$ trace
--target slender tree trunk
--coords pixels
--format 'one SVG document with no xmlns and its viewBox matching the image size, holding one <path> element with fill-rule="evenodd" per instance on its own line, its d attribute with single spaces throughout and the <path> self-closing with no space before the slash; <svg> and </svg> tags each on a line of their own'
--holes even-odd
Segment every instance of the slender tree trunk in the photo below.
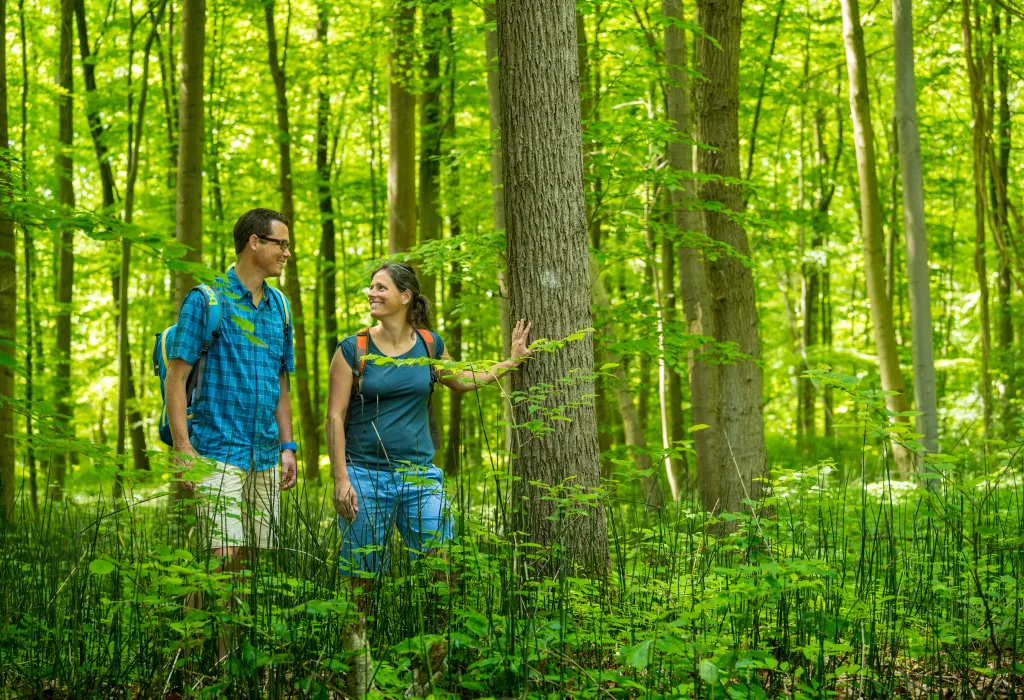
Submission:
<svg viewBox="0 0 1024 700">
<path fill-rule="evenodd" d="M 441 20 L 443 24 L 443 34 L 447 48 L 447 59 L 448 99 L 446 120 L 443 129 L 449 143 L 448 176 L 446 186 L 448 192 L 450 231 L 454 251 L 458 251 L 460 245 L 462 214 L 459 165 L 456 136 L 456 99 L 457 67 L 453 39 L 453 16 L 450 7 L 444 7 L 441 18 L 432 18 L 428 12 L 424 16 L 424 33 L 428 32 L 427 22 Z M 463 340 L 462 313 L 460 309 L 462 289 L 462 271 L 460 263 L 455 260 L 451 267 L 445 313 L 447 335 L 446 346 L 452 359 L 461 360 Z M 459 471 L 463 440 L 462 419 L 462 395 L 452 391 L 449 395 L 449 422 L 446 438 L 445 469 L 453 475 Z M 424 110 L 421 125 L 424 141 L 434 135 L 425 128 L 435 116 Z M 436 213 L 438 167 L 434 175 L 434 205 Z M 430 188 L 424 181 L 421 160 L 421 188 L 425 185 Z M 428 64 L 427 77 L 429 81 L 433 71 Z M 443 125 L 437 123 L 433 126 L 439 133 Z M 436 411 L 438 406 L 436 401 L 431 408 Z M 437 41 L 442 33 L 438 32 Z M 435 83 L 440 88 L 439 80 Z M 426 86 L 429 93 L 430 84 Z"/>
<path fill-rule="evenodd" d="M 219 115 L 223 113 L 223 109 L 218 110 L 223 91 L 223 76 L 225 71 L 223 57 L 225 38 L 225 18 L 224 3 L 217 3 L 214 10 L 213 37 L 214 52 L 211 60 L 207 88 L 210 98 L 207 102 L 208 108 L 205 125 L 209 145 L 208 164 L 207 168 L 210 178 L 211 201 L 217 250 L 216 269 L 224 271 L 227 267 L 227 247 L 233 248 L 232 236 L 225 227 L 224 216 L 223 190 L 221 180 L 221 136 L 223 119 Z"/>
<path fill-rule="evenodd" d="M 663 388 L 667 405 L 667 415 L 663 415 L 663 442 L 666 448 L 673 447 L 678 448 L 680 442 L 686 439 L 685 425 L 682 404 L 681 378 L 677 369 L 668 362 L 669 349 L 663 339 L 677 323 L 677 310 L 676 251 L 670 235 L 663 234 L 661 244 L 661 279 L 663 311 L 662 353 L 663 357 L 661 366 L 667 386 Z M 666 464 L 674 501 L 679 501 L 688 479 L 688 466 L 685 454 L 681 452 L 679 457 L 669 457 Z M 663 224 L 663 231 L 670 232 L 670 227 Z M 662 211 L 669 212 L 671 206 L 664 206 Z M 663 201 L 669 198 L 663 196 Z"/>
<path fill-rule="evenodd" d="M 317 162 L 317 188 L 321 221 L 321 237 L 320 250 L 323 267 L 323 276 L 321 282 L 323 290 L 324 338 L 327 362 L 330 363 L 338 344 L 337 306 L 336 293 L 337 275 L 336 252 L 336 237 L 331 186 L 331 165 L 328 161 L 328 127 L 330 119 L 330 96 L 328 92 L 328 75 L 325 70 L 320 76 L 317 117 Z M 328 5 L 321 1 L 318 11 L 317 36 L 322 49 L 321 58 L 325 66 L 329 50 L 327 42 L 329 15 Z"/>
<path fill-rule="evenodd" d="M 415 43 L 415 3 L 403 3 L 393 19 L 392 50 L 389 61 L 389 87 L 388 92 L 389 138 L 390 148 L 388 170 L 388 253 L 393 254 L 408 250 L 415 244 L 416 230 L 416 205 L 415 122 L 416 98 L 409 88 L 411 77 L 412 47 Z"/>
<path fill-rule="evenodd" d="M 536 337 L 564 338 L 591 326 L 586 214 L 583 180 L 574 5 L 570 0 L 521 0 L 497 5 L 502 148 L 509 261 L 510 318 L 531 319 Z M 570 422 L 552 421 L 553 432 L 538 440 L 526 427 L 518 429 L 514 472 L 520 479 L 513 484 L 513 527 L 543 545 L 560 544 L 559 555 L 568 565 L 578 564 L 595 574 L 607 571 L 608 545 L 603 505 L 589 506 L 585 515 L 565 516 L 535 483 L 588 491 L 600 486 L 600 460 L 594 407 L 585 397 L 593 394 L 593 337 L 587 334 L 554 353 L 543 353 L 513 375 L 513 388 L 521 392 L 539 384 L 558 385 L 563 378 L 575 376 L 574 380 L 539 402 L 543 408 L 568 405 Z M 516 408 L 518 424 L 529 422 L 525 402 Z"/>
<path fill-rule="evenodd" d="M 440 105 L 441 95 L 440 58 L 442 39 L 444 31 L 442 11 L 439 3 L 422 3 L 422 38 L 424 57 L 422 92 L 419 99 L 420 125 L 419 190 L 419 243 L 437 240 L 441 234 L 441 221 L 439 195 L 441 141 L 443 130 Z M 421 275 L 421 290 L 435 306 L 437 299 L 437 280 L 435 274 L 424 271 Z M 447 115 L 448 120 L 453 120 L 453 115 Z M 454 111 L 454 104 L 448 107 Z"/>
<path fill-rule="evenodd" d="M 891 307 L 887 299 L 883 266 L 881 212 L 877 180 L 873 130 L 871 120 L 866 63 L 858 0 L 842 0 L 844 37 L 860 191 L 860 206 L 867 293 L 870 302 L 873 331 L 883 390 L 896 393 L 886 396 L 886 403 L 889 410 L 898 415 L 907 411 L 904 379 L 900 367 L 892 320 Z M 899 471 L 908 475 L 912 470 L 912 461 L 908 451 L 895 444 L 894 453 Z M 895 420 L 906 421 L 904 416 Z"/>
<path fill-rule="evenodd" d="M 7 217 L 0 217 L 0 351 L 12 358 L 16 356 L 15 347 L 17 324 L 17 289 L 16 246 L 13 220 Z M 14 372 L 10 362 L 0 363 L 0 522 L 5 522 L 13 515 L 15 462 L 13 404 L 9 401 L 14 398 Z M 9 145 L 9 132 L 7 86 L 6 33 L 7 26 L 6 1 L 0 3 L 0 87 L 0 144 Z M 0 203 L 7 207 L 13 202 L 14 192 L 10 158 L 4 157 L 0 163 Z"/>
<path fill-rule="evenodd" d="M 1012 420 L 1014 416 L 1012 402 L 1016 398 L 1018 377 L 1013 351 L 1014 341 L 1010 266 L 1006 256 L 1000 256 L 998 287 L 999 310 L 998 339 L 1002 364 L 1005 374 L 1005 384 L 1002 394 L 1000 412 L 1005 434 L 1012 435 Z M 994 8 L 993 32 L 995 36 L 996 52 L 996 75 L 999 92 L 998 160 L 997 165 L 998 177 L 1005 191 L 1008 180 L 1011 145 L 1011 117 L 1009 105 L 1009 73 L 1006 47 L 1010 37 L 1011 14 L 1007 12 L 1005 32 L 1001 26 L 999 8 Z M 1006 197 L 996 197 L 996 222 L 1005 237 L 1010 236 L 1006 202 Z"/>
<path fill-rule="evenodd" d="M 320 430 L 312 407 L 306 347 L 306 332 L 296 254 L 287 258 L 285 274 L 285 285 L 292 309 L 295 364 L 295 378 L 298 388 L 299 417 L 303 441 L 301 448 L 306 480 L 319 480 L 319 444 Z M 275 86 L 277 123 L 279 150 L 279 186 L 282 204 L 281 212 L 291 223 L 293 252 L 297 247 L 296 224 L 295 220 L 285 65 L 278 60 L 278 49 L 274 18 L 274 2 L 269 2 L 264 6 L 268 38 L 268 47 L 270 68 Z"/>
<path fill-rule="evenodd" d="M 712 480 L 702 479 L 704 507 L 711 510 L 737 511 L 743 509 L 743 498 L 760 499 L 762 477 L 766 467 L 762 404 L 762 381 L 757 311 L 752 270 L 733 255 L 723 255 L 708 263 L 715 340 L 721 343 L 733 343 L 748 359 L 717 366 L 719 395 L 718 426 L 723 444 Z M 747 235 L 737 220 L 724 212 L 743 210 L 742 189 L 726 179 L 739 179 L 738 78 L 741 18 L 741 0 L 697 0 L 697 23 L 708 34 L 696 40 L 696 70 L 707 79 L 697 82 L 698 140 L 713 148 L 699 150 L 699 171 L 722 179 L 705 180 L 698 189 L 701 201 L 721 203 L 725 211 L 706 211 L 707 236 L 748 257 L 750 253 Z"/>
<path fill-rule="evenodd" d="M 29 479 L 31 506 L 34 514 L 38 515 L 38 487 L 35 452 L 33 441 L 34 433 L 32 415 L 34 408 L 34 363 L 37 356 L 34 352 L 34 343 L 38 341 L 37 322 L 34 312 L 35 302 L 35 288 L 34 263 L 35 259 L 34 240 L 29 226 L 23 223 L 24 288 L 26 340 L 25 344 L 26 370 L 26 382 L 25 389 L 27 410 L 25 415 L 26 425 L 26 467 Z M 28 197 L 28 184 L 29 152 L 27 144 L 28 121 L 27 117 L 28 95 L 28 66 L 24 0 L 19 0 L 19 22 L 22 84 L 21 95 L 21 132 L 20 136 L 21 174 L 21 195 L 24 202 Z"/>
<path fill-rule="evenodd" d="M 497 54 L 497 33 L 489 28 L 485 33 L 485 41 L 488 73 L 487 78 L 489 117 L 489 126 L 491 134 L 491 147 L 490 151 L 492 212 L 494 231 L 505 232 L 504 191 L 499 133 L 501 108 Z M 503 356 L 508 357 L 511 349 L 511 331 L 508 307 L 507 260 L 503 263 L 497 272 L 497 278 L 499 289 L 498 310 L 502 339 Z M 511 402 L 508 398 L 511 387 L 511 379 L 506 375 L 501 380 L 501 385 L 504 392 L 502 402 L 506 425 L 505 434 L 505 450 L 511 450 L 512 436 L 511 426 L 513 419 Z M 484 8 L 486 21 L 490 24 L 495 21 L 496 11 L 494 2 L 486 2 Z"/>
<path fill-rule="evenodd" d="M 979 315 L 982 357 L 981 368 L 981 391 L 983 407 L 983 424 L 986 437 L 992 437 L 991 343 L 991 325 L 986 243 L 985 220 L 988 213 L 985 186 L 986 167 L 985 160 L 988 142 L 988 118 L 984 95 L 985 85 L 984 62 L 975 46 L 972 25 L 970 0 L 962 0 L 962 34 L 970 87 L 973 123 L 972 129 L 973 143 L 973 176 L 975 200 L 975 243 L 974 262 L 979 291 Z"/>
<path fill-rule="evenodd" d="M 63 435 L 71 435 L 73 406 L 71 392 L 71 318 L 74 281 L 74 232 L 70 224 L 65 223 L 60 233 L 58 276 L 56 299 L 57 305 L 56 329 L 54 389 L 58 428 Z M 73 88 L 72 41 L 73 0 L 61 0 L 59 86 L 62 91 L 58 98 L 60 149 L 56 158 L 59 186 L 59 203 L 63 213 L 70 214 L 75 207 L 71 153 L 73 138 L 73 115 L 72 92 Z M 57 449 L 51 457 L 52 471 L 48 480 L 50 497 L 54 500 L 62 500 L 68 456 L 67 450 Z"/>
<path fill-rule="evenodd" d="M 938 427 L 929 269 L 925 217 L 922 163 L 917 118 L 911 0 L 893 0 L 896 69 L 895 106 L 901 170 L 903 177 L 902 187 L 911 311 L 915 402 L 920 415 L 917 420 L 917 431 L 923 435 L 923 446 L 932 453 L 938 451 Z"/>
<path fill-rule="evenodd" d="M 673 222 L 678 234 L 703 232 L 693 176 L 693 130 L 685 32 L 678 24 L 683 18 L 681 0 L 662 0 L 664 17 L 676 20 L 666 24 L 665 35 L 667 73 L 666 90 L 668 117 L 675 128 L 677 139 L 667 143 L 669 165 L 683 181 L 682 186 L 672 189 Z M 692 422 L 695 426 L 708 426 L 694 433 L 698 481 L 701 494 L 713 493 L 721 444 L 718 423 L 718 379 L 715 365 L 705 361 L 703 346 L 688 353 L 689 384 L 691 392 Z M 680 289 L 688 334 L 713 338 L 715 332 L 705 260 L 699 248 L 680 243 L 677 247 Z"/>
<path fill-rule="evenodd" d="M 181 0 L 181 56 L 178 111 L 178 144 L 176 210 L 176 239 L 189 249 L 183 259 L 188 262 L 198 264 L 202 261 L 202 209 L 204 126 L 204 69 L 206 22 L 206 0 Z M 188 271 L 176 271 L 174 278 L 175 310 L 179 309 L 187 293 L 196 283 L 195 279 Z M 169 50 L 173 52 L 173 42 L 168 40 Z"/>
</svg>

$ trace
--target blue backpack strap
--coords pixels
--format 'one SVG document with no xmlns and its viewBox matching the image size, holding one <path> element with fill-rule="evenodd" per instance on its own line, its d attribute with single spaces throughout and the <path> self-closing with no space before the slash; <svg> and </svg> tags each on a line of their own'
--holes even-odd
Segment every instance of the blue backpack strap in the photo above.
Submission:
<svg viewBox="0 0 1024 700">
<path fill-rule="evenodd" d="M 204 329 L 203 342 L 199 358 L 194 372 L 195 382 L 192 394 L 191 406 L 195 404 L 200 398 L 207 355 L 211 346 L 217 339 L 220 333 L 219 328 L 223 315 L 223 300 L 220 294 L 212 287 L 208 285 L 200 285 L 194 288 L 202 293 L 206 301 L 206 320 Z M 190 395 L 186 386 L 187 391 L 186 396 Z"/>
</svg>

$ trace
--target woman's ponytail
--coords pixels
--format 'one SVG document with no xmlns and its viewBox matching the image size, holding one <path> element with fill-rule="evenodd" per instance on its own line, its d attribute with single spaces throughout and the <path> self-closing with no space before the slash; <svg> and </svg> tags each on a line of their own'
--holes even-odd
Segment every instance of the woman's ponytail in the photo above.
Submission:
<svg viewBox="0 0 1024 700">
<path fill-rule="evenodd" d="M 430 302 L 423 294 L 417 294 L 411 303 L 408 315 L 409 322 L 415 327 L 430 330 L 431 328 L 429 316 L 430 308 Z"/>
</svg>

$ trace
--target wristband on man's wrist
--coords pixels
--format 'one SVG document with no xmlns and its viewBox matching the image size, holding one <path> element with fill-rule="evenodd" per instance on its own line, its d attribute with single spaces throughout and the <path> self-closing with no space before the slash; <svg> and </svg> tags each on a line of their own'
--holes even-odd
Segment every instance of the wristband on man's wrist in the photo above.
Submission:
<svg viewBox="0 0 1024 700">
<path fill-rule="evenodd" d="M 281 451 L 290 450 L 297 453 L 297 444 L 294 442 L 284 442 L 286 443 L 281 443 L 280 448 Z"/>
</svg>

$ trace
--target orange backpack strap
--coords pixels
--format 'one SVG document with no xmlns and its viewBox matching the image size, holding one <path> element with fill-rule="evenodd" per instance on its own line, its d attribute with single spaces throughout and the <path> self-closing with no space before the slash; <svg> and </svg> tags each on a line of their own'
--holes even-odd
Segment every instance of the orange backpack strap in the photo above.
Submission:
<svg viewBox="0 0 1024 700">
<path fill-rule="evenodd" d="M 354 365 L 352 369 L 355 380 L 353 384 L 353 391 L 362 394 L 364 372 L 366 361 L 365 357 L 368 351 L 369 329 L 364 328 L 356 334 L 356 344 L 354 360 Z"/>
</svg>

